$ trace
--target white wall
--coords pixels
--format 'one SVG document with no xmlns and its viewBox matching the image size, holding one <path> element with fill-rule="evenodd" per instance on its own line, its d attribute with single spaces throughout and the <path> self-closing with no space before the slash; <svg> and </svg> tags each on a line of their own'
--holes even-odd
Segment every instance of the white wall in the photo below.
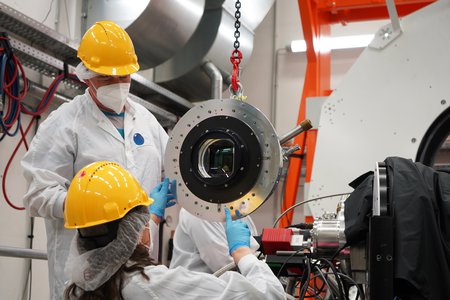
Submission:
<svg viewBox="0 0 450 300">
<path fill-rule="evenodd" d="M 304 53 L 295 54 L 282 50 L 292 39 L 302 39 L 299 11 L 296 0 L 283 0 L 277 2 L 256 31 L 254 49 L 247 67 L 243 72 L 241 78 L 249 103 L 257 107 L 270 118 L 274 117 L 272 109 L 274 83 L 273 78 L 276 72 L 277 81 L 276 106 L 276 128 L 280 135 L 295 126 L 302 89 L 306 64 L 306 57 Z M 27 247 L 28 219 L 23 211 L 15 211 L 7 206 L 2 196 L 0 196 L 0 245 Z M 48 27 L 55 28 L 65 34 L 78 40 L 81 0 L 53 0 L 53 7 L 45 23 Z M 21 299 L 25 275 L 25 260 L 21 259 L 0 257 L 0 299 Z M 332 53 L 332 88 L 336 87 L 349 68 L 362 51 L 358 50 L 341 50 Z M 273 196 L 252 215 L 258 228 L 269 227 L 280 211 L 281 193 L 282 182 Z M 43 20 L 49 9 L 52 0 L 3 0 L 4 3 L 39 21 Z M 15 203 L 21 206 L 21 198 L 26 189 L 21 173 L 19 162 L 25 148 L 21 148 L 12 164 L 7 183 L 8 192 Z M 33 277 L 32 300 L 48 299 L 48 286 L 46 262 L 33 260 Z M 346 27 L 340 25 L 332 27 L 332 35 L 349 35 L 375 32 L 381 22 L 353 24 Z M 17 142 L 17 138 L 6 138 L 0 145 L 0 174 L 2 174 L 7 161 Z M 42 219 L 36 218 L 34 246 L 38 249 L 45 249 L 46 237 Z M 303 221 L 302 209 L 299 209 L 294 221 Z M 60 10 L 59 18 L 56 17 L 56 5 L 58 1 Z M 277 69 L 273 70 L 275 54 L 277 52 Z M 302 200 L 302 193 L 300 189 L 297 200 Z M 65 8 L 67 2 L 67 19 Z M 172 225 L 166 229 L 173 229 Z"/>
<path fill-rule="evenodd" d="M 48 27 L 56 29 L 69 37 L 69 31 L 72 38 L 79 36 L 79 30 L 75 29 L 75 25 L 78 21 L 81 1 L 63 0 L 2 0 L 3 3 L 40 22 L 44 20 L 48 12 L 48 16 L 44 23 Z M 25 211 L 13 210 L 5 201 L 2 192 L 0 198 L 0 246 L 28 248 L 31 240 L 27 237 L 30 233 L 31 220 Z M 25 288 L 29 265 L 29 261 L 21 258 L 0 257 L 0 299 L 28 299 Z M 26 191 L 26 186 L 20 165 L 20 161 L 25 152 L 23 143 L 12 162 L 7 175 L 6 188 L 9 199 L 17 206 L 23 207 L 22 197 Z M 32 299 L 40 300 L 49 299 L 47 261 L 41 260 L 32 260 Z M 19 135 L 12 137 L 6 137 L 0 144 L 0 178 L 2 177 L 7 163 L 19 140 Z M 33 248 L 46 252 L 46 236 L 44 223 L 42 218 L 36 218 L 34 222 L 33 239 Z M 34 81 L 48 83 L 49 79 L 41 76 L 32 70 L 25 69 L 26 75 Z M 27 126 L 32 118 L 22 114 L 22 121 L 23 127 Z M 29 144 L 35 131 L 35 125 L 27 136 L 28 144 Z M 60 16 L 58 19 L 56 11 L 59 1 Z M 66 12 L 65 3 L 67 3 L 67 15 Z M 66 16 L 70 17 L 68 22 Z"/>
</svg>

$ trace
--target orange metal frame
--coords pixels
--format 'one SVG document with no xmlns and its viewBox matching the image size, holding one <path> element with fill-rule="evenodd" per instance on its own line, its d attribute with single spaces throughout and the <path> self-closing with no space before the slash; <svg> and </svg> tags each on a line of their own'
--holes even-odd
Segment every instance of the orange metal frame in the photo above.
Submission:
<svg viewBox="0 0 450 300">
<path fill-rule="evenodd" d="M 329 36 L 331 24 L 340 23 L 344 24 L 357 21 L 366 21 L 389 18 L 385 0 L 298 0 L 304 37 L 307 45 L 307 64 L 305 78 L 298 116 L 297 124 L 305 119 L 306 105 L 306 97 L 328 96 L 330 92 L 330 52 L 322 52 L 313 44 L 320 39 Z M 292 157 L 286 180 L 286 189 L 282 205 L 282 212 L 295 204 L 303 159 Z M 301 147 L 299 154 L 305 154 L 306 171 L 305 182 L 310 183 L 317 135 L 317 129 L 312 129 L 296 137 L 293 142 Z M 404 16 L 417 10 L 435 1 L 436 0 L 395 0 L 398 16 Z M 280 220 L 280 227 L 285 227 L 291 224 L 293 216 L 293 209 Z"/>
</svg>

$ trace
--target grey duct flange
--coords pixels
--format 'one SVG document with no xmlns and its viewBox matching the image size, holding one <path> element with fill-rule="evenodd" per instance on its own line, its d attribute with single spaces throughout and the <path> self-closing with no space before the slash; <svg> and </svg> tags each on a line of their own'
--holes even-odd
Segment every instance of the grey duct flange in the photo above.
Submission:
<svg viewBox="0 0 450 300">
<path fill-rule="evenodd" d="M 282 167 L 282 152 L 277 135 L 271 123 L 259 110 L 247 103 L 236 100 L 209 100 L 189 110 L 178 122 L 172 132 L 165 154 L 165 172 L 168 177 L 177 180 L 177 188 L 178 202 L 188 211 L 195 216 L 212 221 L 225 221 L 224 207 L 229 207 L 235 219 L 237 210 L 241 213 L 237 217 L 246 216 L 258 208 L 270 196 L 278 182 Z M 224 145 L 228 145 L 227 151 L 232 153 L 232 166 L 226 172 L 223 167 L 219 170 L 218 177 L 214 177 L 218 169 L 210 168 L 210 163 L 220 154 L 225 152 L 215 151 L 217 147 L 210 145 Z M 219 156 L 224 160 L 231 157 Z M 211 150 L 215 156 L 204 156 L 211 155 Z"/>
</svg>

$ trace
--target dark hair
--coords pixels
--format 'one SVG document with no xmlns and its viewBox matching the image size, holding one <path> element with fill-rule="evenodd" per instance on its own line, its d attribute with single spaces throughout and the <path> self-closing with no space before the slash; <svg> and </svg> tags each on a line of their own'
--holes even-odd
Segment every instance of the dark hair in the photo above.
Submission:
<svg viewBox="0 0 450 300">
<path fill-rule="evenodd" d="M 101 300 L 105 299 L 116 300 L 123 300 L 123 297 L 121 293 L 124 283 L 126 273 L 138 272 L 148 281 L 151 279 L 144 273 L 144 268 L 149 265 L 156 265 L 151 259 L 145 246 L 141 245 L 138 245 L 129 260 L 135 262 L 130 266 L 122 265 L 119 269 L 110 279 L 97 289 L 94 291 L 85 291 L 73 283 L 65 290 L 64 299 L 71 299 L 71 297 L 82 300 Z"/>
</svg>

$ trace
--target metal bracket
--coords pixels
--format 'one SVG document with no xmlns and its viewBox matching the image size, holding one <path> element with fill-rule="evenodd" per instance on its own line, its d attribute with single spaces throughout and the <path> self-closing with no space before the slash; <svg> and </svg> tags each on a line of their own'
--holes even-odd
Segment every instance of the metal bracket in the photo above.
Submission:
<svg viewBox="0 0 450 300">
<path fill-rule="evenodd" d="M 389 215 L 388 195 L 387 178 L 387 170 L 386 166 L 384 162 L 377 162 L 375 169 L 373 187 L 373 216 L 384 216 Z"/>
<path fill-rule="evenodd" d="M 42 73 L 43 74 L 51 76 L 55 76 L 62 70 L 64 70 L 64 63 L 63 61 L 45 53 L 16 39 L 14 38 L 10 38 L 11 46 L 17 51 L 19 51 L 19 56 L 26 55 L 27 60 L 24 60 L 24 65 Z M 70 66 L 69 72 L 73 72 L 74 68 Z"/>
<path fill-rule="evenodd" d="M 391 23 L 386 25 L 379 29 L 371 43 L 369 45 L 370 48 L 376 49 L 380 50 L 384 48 L 401 35 L 402 31 L 397 11 L 393 0 L 386 0 L 386 3 L 390 17 Z"/>
<path fill-rule="evenodd" d="M 283 148 L 283 159 L 284 161 L 288 161 L 290 156 L 292 156 L 294 153 L 295 152 L 301 149 L 299 145 L 297 144 L 294 145 L 294 146 L 286 148 Z"/>
</svg>

